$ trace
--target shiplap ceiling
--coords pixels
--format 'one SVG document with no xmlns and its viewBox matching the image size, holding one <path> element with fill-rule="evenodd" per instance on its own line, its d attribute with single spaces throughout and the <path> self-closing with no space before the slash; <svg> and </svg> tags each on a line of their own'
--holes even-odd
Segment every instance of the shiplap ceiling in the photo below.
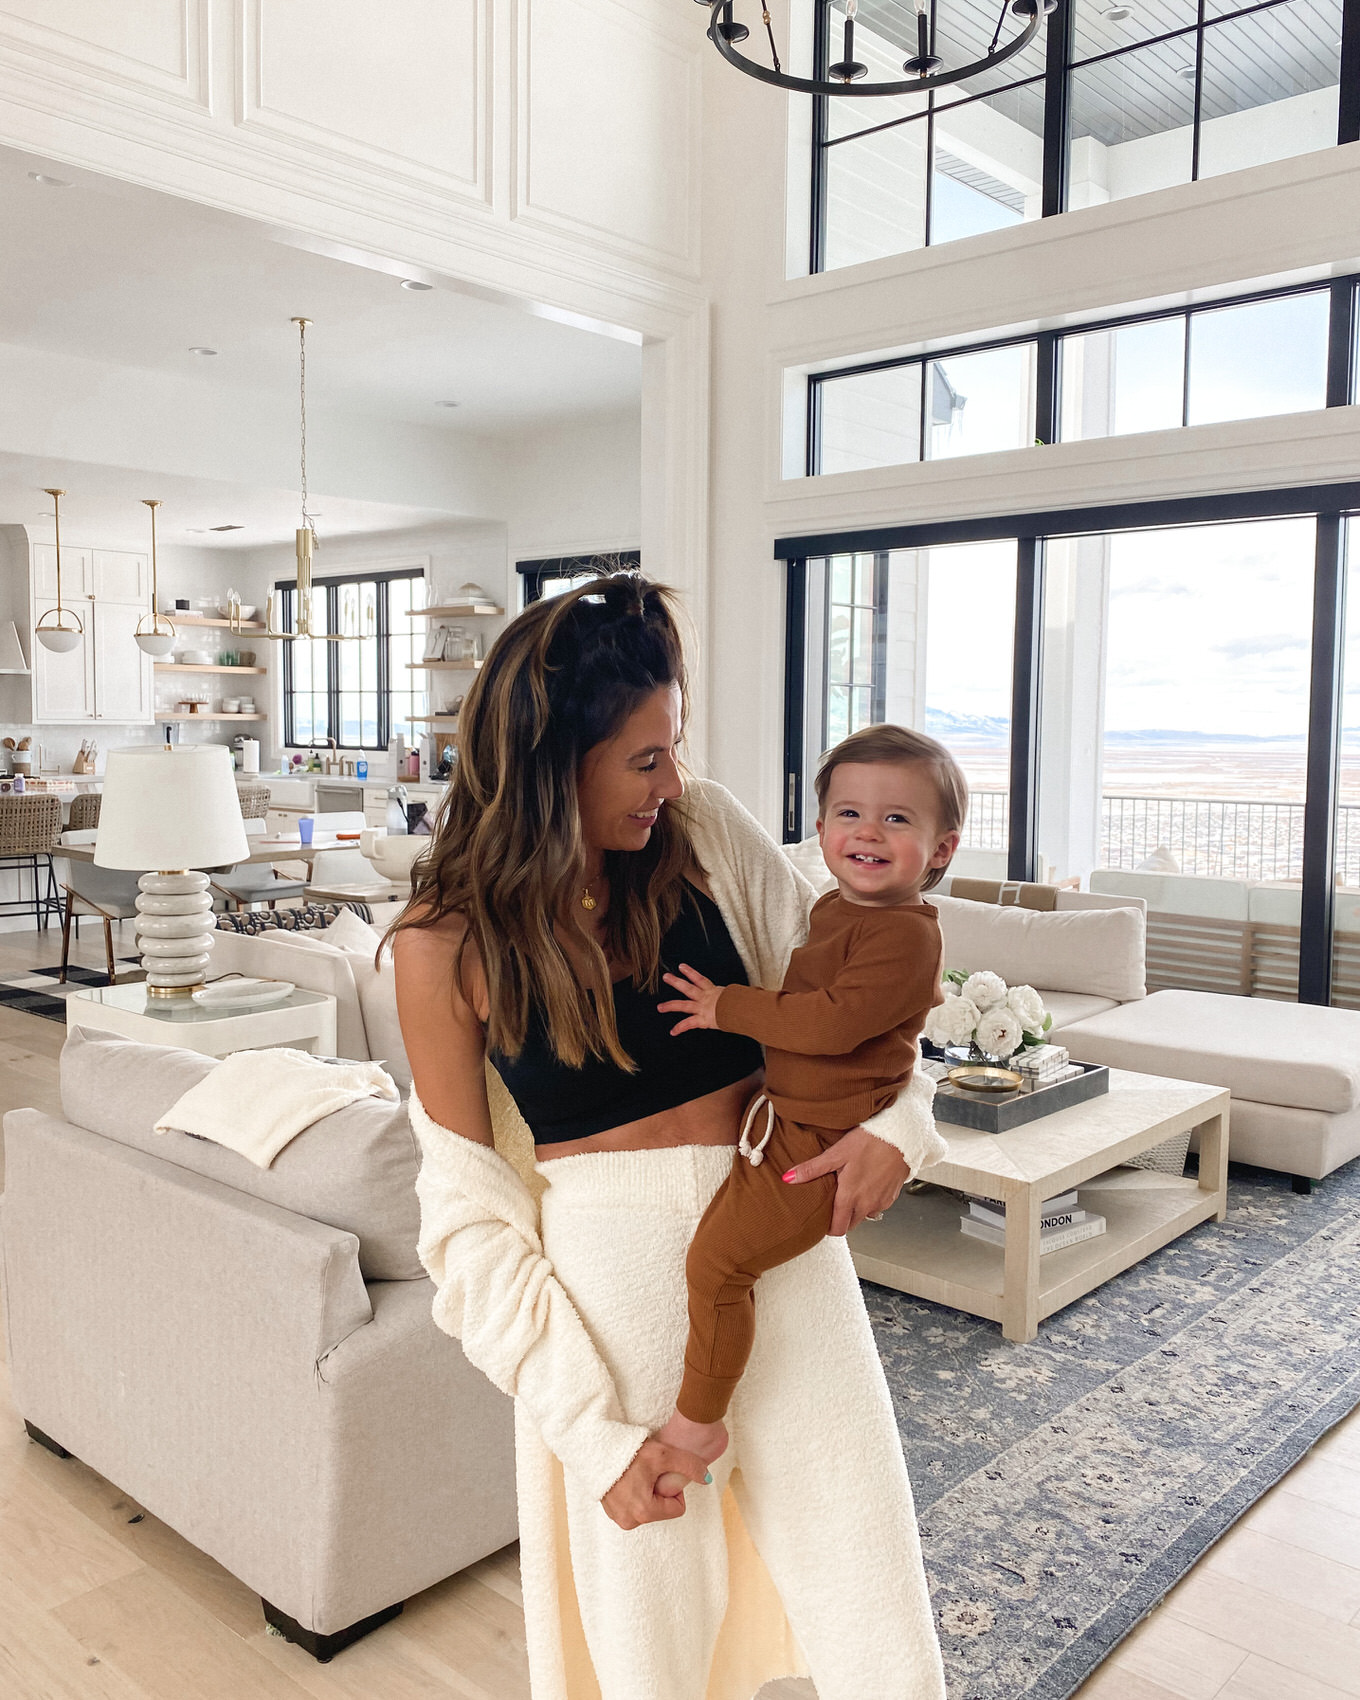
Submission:
<svg viewBox="0 0 1360 1700">
<path fill-rule="evenodd" d="M 1205 44 L 1203 116 L 1206 120 L 1334 85 L 1338 82 L 1342 0 L 1286 0 L 1243 17 L 1230 17 L 1243 8 L 1226 0 L 1209 0 Z M 1194 32 L 1075 71 L 1072 94 L 1072 133 L 1113 145 L 1191 124 L 1194 113 L 1194 84 L 1178 73 L 1195 65 Z M 1091 0 L 1076 0 L 1074 59 L 1078 61 L 1127 48 L 1196 23 L 1195 0 Z M 938 0 L 937 50 L 949 66 L 983 55 L 990 44 L 1001 6 L 974 0 Z M 910 53 L 916 52 L 915 5 L 898 0 L 862 0 L 858 15 L 866 27 Z M 954 91 L 941 91 L 942 102 L 1043 73 L 1043 31 L 1022 54 Z M 994 96 L 989 103 L 1037 135 L 1044 127 L 1041 84 Z M 874 121 L 872 103 L 856 102 L 857 129 Z M 1019 21 L 1008 11 L 1002 38 L 1010 39 Z M 1112 20 L 1106 14 L 1127 5 L 1128 17 Z"/>
</svg>

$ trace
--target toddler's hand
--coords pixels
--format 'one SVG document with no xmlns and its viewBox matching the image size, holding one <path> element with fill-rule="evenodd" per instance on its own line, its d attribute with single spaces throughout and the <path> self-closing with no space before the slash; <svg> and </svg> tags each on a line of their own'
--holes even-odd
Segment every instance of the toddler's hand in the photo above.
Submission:
<svg viewBox="0 0 1360 1700">
<path fill-rule="evenodd" d="M 658 1004 L 660 1013 L 678 1013 L 687 1017 L 672 1028 L 671 1035 L 675 1036 L 693 1029 L 717 1029 L 716 1011 L 718 1000 L 725 987 L 716 985 L 682 962 L 679 977 L 668 973 L 663 975 L 665 982 L 683 994 L 682 998 Z"/>
</svg>

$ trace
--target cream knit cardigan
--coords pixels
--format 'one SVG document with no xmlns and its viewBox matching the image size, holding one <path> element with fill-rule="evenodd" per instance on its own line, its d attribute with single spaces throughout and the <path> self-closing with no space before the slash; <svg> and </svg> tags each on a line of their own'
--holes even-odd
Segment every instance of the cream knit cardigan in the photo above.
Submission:
<svg viewBox="0 0 1360 1700">
<path fill-rule="evenodd" d="M 421 1207 L 419 1254 L 436 1288 L 432 1315 L 440 1328 L 459 1339 L 469 1360 L 516 1401 L 521 1532 L 525 1543 L 525 1603 L 535 1700 L 580 1700 L 597 1691 L 579 1626 L 572 1589 L 563 1504 L 555 1470 L 563 1466 L 600 1498 L 619 1479 L 648 1434 L 625 1420 L 613 1380 L 541 1246 L 533 1140 L 498 1076 L 487 1066 L 495 1150 L 434 1123 L 413 1092 L 409 1111 L 424 1157 L 417 1184 Z M 681 802 L 700 864 L 753 985 L 779 988 L 790 954 L 804 938 L 815 892 L 744 807 L 719 784 L 694 779 Z M 917 1073 L 895 1103 L 864 1125 L 903 1152 L 913 1174 L 945 1154 L 932 1114 L 933 1083 Z M 729 1535 L 733 1601 L 763 1599 L 767 1610 L 774 1593 L 738 1515 Z M 754 1639 L 782 1641 L 784 1626 L 751 1623 L 748 1631 Z M 725 1695 L 720 1671 L 715 1668 L 710 1695 Z M 740 1645 L 743 1625 L 729 1624 Z"/>
</svg>

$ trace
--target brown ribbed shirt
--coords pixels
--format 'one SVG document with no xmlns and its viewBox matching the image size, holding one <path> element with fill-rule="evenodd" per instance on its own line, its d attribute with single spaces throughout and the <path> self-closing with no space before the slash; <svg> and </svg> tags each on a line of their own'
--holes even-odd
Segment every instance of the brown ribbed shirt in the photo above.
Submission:
<svg viewBox="0 0 1360 1700">
<path fill-rule="evenodd" d="M 792 954 L 781 991 L 729 985 L 717 1000 L 717 1024 L 722 1030 L 755 1038 L 766 1047 L 766 1089 L 779 1114 L 789 1120 L 832 1129 L 850 1129 L 891 1102 L 910 1075 L 917 1056 L 916 1043 L 929 1010 L 941 1001 L 942 941 L 936 909 L 924 902 L 880 908 L 850 903 L 834 891 L 813 907 L 808 941 Z"/>
</svg>

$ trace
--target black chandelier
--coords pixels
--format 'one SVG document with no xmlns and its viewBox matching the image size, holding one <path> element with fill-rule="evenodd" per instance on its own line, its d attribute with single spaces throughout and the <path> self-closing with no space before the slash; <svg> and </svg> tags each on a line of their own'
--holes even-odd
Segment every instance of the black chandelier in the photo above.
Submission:
<svg viewBox="0 0 1360 1700">
<path fill-rule="evenodd" d="M 854 29 L 859 0 L 846 0 L 841 60 L 827 67 L 826 79 L 797 77 L 782 70 L 767 1 L 762 0 L 762 23 L 767 38 L 772 63 L 769 67 L 737 51 L 748 38 L 751 31 L 734 17 L 734 0 L 697 0 L 710 8 L 709 38 L 729 64 L 760 81 L 795 92 L 834 97 L 900 96 L 914 94 L 965 80 L 1007 60 L 1022 51 L 1035 36 L 1045 16 L 1056 9 L 1057 0 L 1001 0 L 999 16 L 986 55 L 958 68 L 945 68 L 943 59 L 932 51 L 932 24 L 927 0 L 916 0 L 917 53 L 903 63 L 910 80 L 867 84 L 868 66 L 854 59 Z M 1008 13 L 1021 21 L 1014 36 L 1002 43 Z"/>
</svg>

